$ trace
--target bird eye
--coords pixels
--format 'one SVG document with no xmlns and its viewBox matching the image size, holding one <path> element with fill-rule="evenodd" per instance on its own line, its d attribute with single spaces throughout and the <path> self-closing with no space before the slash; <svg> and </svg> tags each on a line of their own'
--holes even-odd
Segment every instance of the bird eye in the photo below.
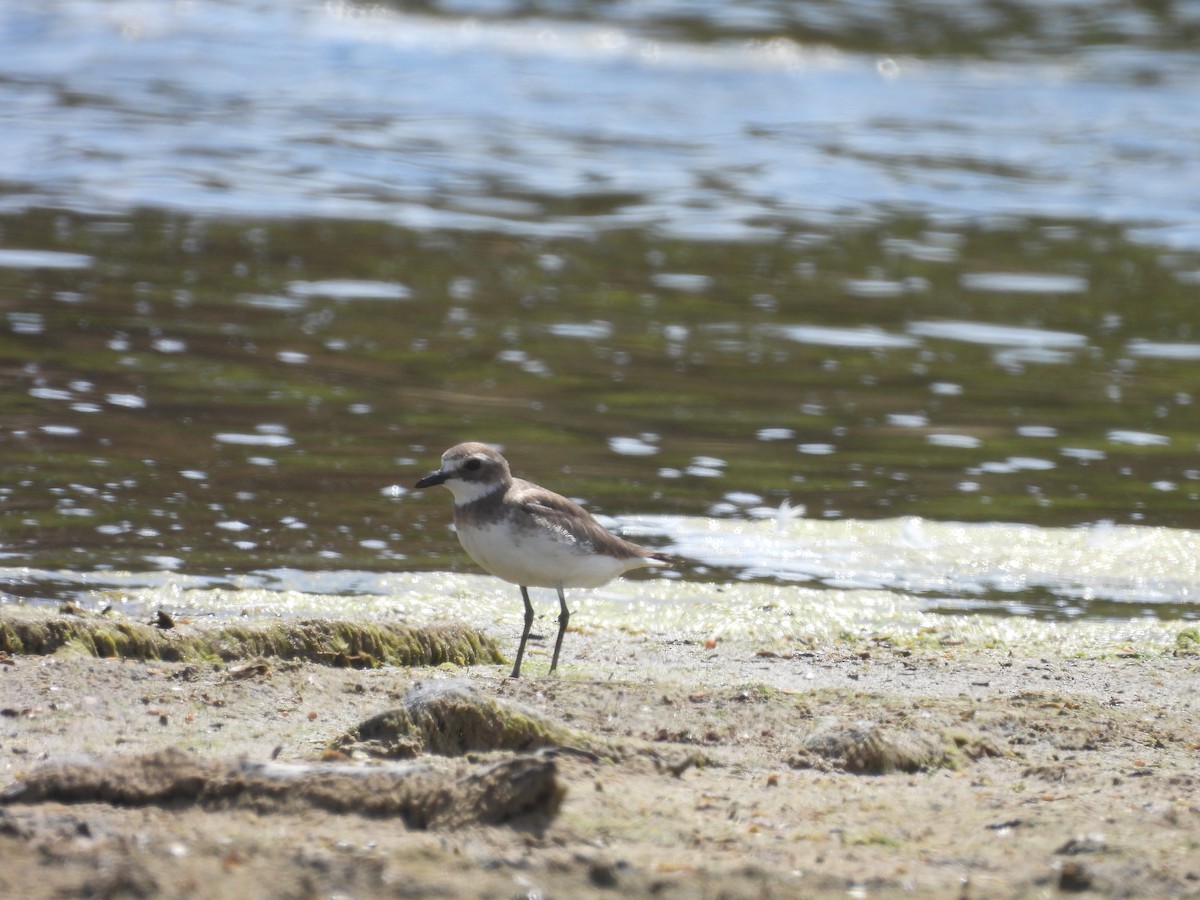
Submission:
<svg viewBox="0 0 1200 900">
<path fill-rule="evenodd" d="M 464 465 L 464 469 L 471 471 L 475 471 L 480 469 L 482 465 L 482 461 L 477 458 L 471 458 Z"/>
</svg>

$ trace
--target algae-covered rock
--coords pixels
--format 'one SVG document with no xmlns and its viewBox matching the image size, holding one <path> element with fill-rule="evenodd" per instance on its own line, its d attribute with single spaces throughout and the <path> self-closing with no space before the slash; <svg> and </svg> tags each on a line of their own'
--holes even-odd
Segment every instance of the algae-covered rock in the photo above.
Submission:
<svg viewBox="0 0 1200 900">
<path fill-rule="evenodd" d="M 1190 627 L 1182 630 L 1177 634 L 1176 638 L 1175 655 L 1180 656 L 1200 655 L 1200 627 Z"/>
<path fill-rule="evenodd" d="M 13 654 L 46 655 L 64 651 L 99 657 L 114 657 L 176 661 L 184 659 L 193 654 L 192 647 L 179 635 L 169 634 L 149 626 L 82 613 L 73 607 L 66 613 L 53 613 L 36 610 L 0 610 L 0 650 Z"/>
<path fill-rule="evenodd" d="M 958 759 L 956 746 L 936 730 L 922 731 L 909 728 L 886 728 L 871 722 L 844 722 L 836 718 L 830 718 L 819 723 L 803 741 L 802 751 L 791 762 L 796 767 L 812 766 L 814 757 L 852 774 L 885 774 L 895 772 L 916 772 L 955 765 Z"/>
<path fill-rule="evenodd" d="M 450 624 L 416 628 L 408 625 L 320 619 L 294 621 L 238 622 L 211 627 L 181 626 L 166 629 L 77 611 L 69 615 L 26 609 L 0 611 L 0 651 L 16 654 L 42 655 L 63 652 L 77 652 L 92 656 L 171 661 L 228 661 L 269 657 L 301 660 L 339 667 L 370 668 L 383 665 L 434 666 L 446 663 L 462 666 L 503 661 L 493 639 L 463 625 Z"/>
<path fill-rule="evenodd" d="M 370 717 L 334 742 L 336 749 L 361 751 L 379 757 L 406 758 L 422 753 L 456 756 L 472 752 L 507 751 L 528 751 L 547 747 L 570 748 L 589 753 L 612 754 L 612 750 L 597 738 L 556 724 L 510 703 L 480 694 L 470 685 L 460 681 L 420 682 L 408 690 L 402 706 L 389 709 Z"/>
</svg>

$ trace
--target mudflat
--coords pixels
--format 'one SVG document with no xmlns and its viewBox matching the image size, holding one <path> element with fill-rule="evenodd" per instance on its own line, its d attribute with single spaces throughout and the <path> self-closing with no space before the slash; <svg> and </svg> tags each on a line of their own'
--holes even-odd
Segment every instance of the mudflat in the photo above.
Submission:
<svg viewBox="0 0 1200 900">
<path fill-rule="evenodd" d="M 838 642 L 786 652 L 734 643 L 686 642 L 613 630 L 570 633 L 558 677 L 546 677 L 546 646 L 535 647 L 519 680 L 487 652 L 473 665 L 380 665 L 356 652 L 282 658 L 271 651 L 182 659 L 97 658 L 72 639 L 51 653 L 8 650 L 0 661 L 0 896 L 327 897 L 734 897 L 853 896 L 863 897 L 1190 896 L 1200 895 L 1200 658 L 1192 654 L 1109 654 L 1080 659 L 1006 648 Z M 173 634 L 203 641 L 206 626 L 174 622 Z"/>
</svg>

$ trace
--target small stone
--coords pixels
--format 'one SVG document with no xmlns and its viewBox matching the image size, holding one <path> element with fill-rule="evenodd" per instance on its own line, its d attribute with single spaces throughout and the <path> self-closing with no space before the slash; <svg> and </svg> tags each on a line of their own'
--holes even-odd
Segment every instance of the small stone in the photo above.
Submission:
<svg viewBox="0 0 1200 900">
<path fill-rule="evenodd" d="M 591 862 L 588 873 L 589 879 L 595 886 L 603 888 L 615 888 L 618 884 L 617 866 L 609 860 L 599 859 Z"/>
<path fill-rule="evenodd" d="M 1054 853 L 1062 855 L 1075 855 L 1089 853 L 1099 853 L 1107 851 L 1107 844 L 1102 834 L 1080 834 L 1072 837 L 1057 849 Z"/>
<path fill-rule="evenodd" d="M 1080 892 L 1092 889 L 1093 885 L 1093 879 L 1087 867 L 1079 862 L 1071 861 L 1063 864 L 1059 871 L 1058 882 L 1058 888 L 1063 891 Z"/>
</svg>

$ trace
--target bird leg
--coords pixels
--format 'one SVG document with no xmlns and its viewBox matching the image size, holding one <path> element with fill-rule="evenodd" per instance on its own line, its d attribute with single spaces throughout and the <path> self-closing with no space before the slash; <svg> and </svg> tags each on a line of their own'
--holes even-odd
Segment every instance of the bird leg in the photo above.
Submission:
<svg viewBox="0 0 1200 900">
<path fill-rule="evenodd" d="M 520 670 L 524 652 L 534 617 L 534 613 L 526 586 L 520 586 L 525 609 L 523 630 L 520 640 L 514 666 L 510 677 L 516 678 L 520 676 Z"/>
<path fill-rule="evenodd" d="M 570 617 L 570 612 L 567 607 L 562 587 L 558 585 L 557 590 L 560 603 L 560 614 L 558 618 L 559 628 L 555 644 L 550 671 L 552 674 L 556 669 L 563 639 Z"/>
</svg>

